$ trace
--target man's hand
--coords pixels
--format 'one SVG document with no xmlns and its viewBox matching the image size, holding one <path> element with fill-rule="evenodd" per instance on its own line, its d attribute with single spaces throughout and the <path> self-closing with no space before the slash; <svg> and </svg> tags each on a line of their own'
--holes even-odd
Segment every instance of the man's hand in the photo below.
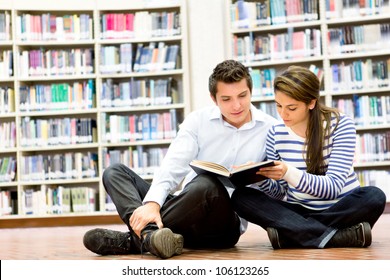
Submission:
<svg viewBox="0 0 390 280">
<path fill-rule="evenodd" d="M 131 227 L 136 234 L 140 237 L 141 237 L 141 232 L 145 227 L 147 224 L 152 223 L 156 223 L 159 228 L 162 228 L 163 226 L 160 213 L 160 206 L 158 203 L 154 202 L 147 202 L 146 204 L 139 207 L 135 210 L 131 216 L 129 221 Z"/>
</svg>

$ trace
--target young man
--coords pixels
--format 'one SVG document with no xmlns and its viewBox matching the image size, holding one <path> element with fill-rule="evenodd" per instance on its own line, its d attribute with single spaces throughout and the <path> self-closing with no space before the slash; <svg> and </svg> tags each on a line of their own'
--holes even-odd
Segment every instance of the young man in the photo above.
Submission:
<svg viewBox="0 0 390 280">
<path fill-rule="evenodd" d="M 120 232 L 102 229 L 94 229 L 87 232 L 84 237 L 84 245 L 90 250 L 100 255 L 115 254 L 125 254 L 149 252 L 161 258 L 168 258 L 182 253 L 183 246 L 194 248 L 228 248 L 234 246 L 246 228 L 232 208 L 229 191 L 217 178 L 205 175 L 196 176 L 188 164 L 194 159 L 212 161 L 230 168 L 249 162 L 263 161 L 265 157 L 265 141 L 268 130 L 276 120 L 272 117 L 256 109 L 251 103 L 252 81 L 248 69 L 238 61 L 228 60 L 216 65 L 209 79 L 209 89 L 211 97 L 216 105 L 190 113 L 181 125 L 177 136 L 172 142 L 160 168 L 155 174 L 151 185 L 123 164 L 115 164 L 106 169 L 103 175 L 103 183 L 107 192 L 112 199 L 122 220 L 129 227 L 129 232 Z M 177 195 L 172 194 L 181 183 L 183 190 Z"/>
</svg>

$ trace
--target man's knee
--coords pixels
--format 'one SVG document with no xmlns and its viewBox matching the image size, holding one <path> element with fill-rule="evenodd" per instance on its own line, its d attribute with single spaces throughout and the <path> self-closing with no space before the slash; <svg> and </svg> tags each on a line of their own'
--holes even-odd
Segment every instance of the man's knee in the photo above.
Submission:
<svg viewBox="0 0 390 280">
<path fill-rule="evenodd" d="M 227 193 L 226 189 L 223 185 L 216 177 L 204 174 L 196 176 L 188 187 L 190 192 L 195 192 L 203 194 L 208 193 L 217 195 Z"/>
<path fill-rule="evenodd" d="M 117 163 L 115 164 L 113 164 L 109 166 L 103 171 L 103 176 L 102 174 L 103 181 L 104 181 L 110 178 L 117 172 L 118 172 L 118 168 L 119 169 L 121 164 Z"/>
<path fill-rule="evenodd" d="M 121 178 L 122 177 L 128 172 L 130 172 L 130 170 L 128 167 L 121 163 L 116 163 L 107 167 L 104 171 L 102 175 L 103 184 L 107 189 L 107 186 L 110 186 L 110 182 L 116 178 L 120 177 Z M 126 169 L 129 170 L 129 171 L 126 172 Z"/>
</svg>

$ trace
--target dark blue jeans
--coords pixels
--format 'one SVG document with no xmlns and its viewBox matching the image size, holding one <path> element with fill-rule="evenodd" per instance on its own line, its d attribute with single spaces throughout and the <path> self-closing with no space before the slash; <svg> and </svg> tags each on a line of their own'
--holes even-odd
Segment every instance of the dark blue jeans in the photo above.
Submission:
<svg viewBox="0 0 390 280">
<path fill-rule="evenodd" d="M 271 227 L 277 229 L 280 238 L 289 247 L 320 248 L 324 248 L 327 243 L 338 229 L 346 228 L 357 224 L 361 222 L 368 222 L 372 228 L 382 213 L 383 213 L 386 202 L 386 197 L 382 190 L 376 187 L 365 187 L 357 188 L 338 202 L 326 210 L 319 211 L 308 209 L 300 205 L 274 199 L 259 190 L 250 188 L 242 187 L 235 190 L 232 196 L 232 201 L 235 209 L 239 216 L 251 222 L 260 226 L 264 229 Z"/>
<path fill-rule="evenodd" d="M 184 189 L 179 195 L 169 195 L 160 210 L 163 224 L 174 232 L 183 235 L 184 239 L 184 246 L 193 248 L 226 248 L 233 247 L 237 242 L 240 236 L 240 220 L 237 214 L 234 212 L 230 197 L 225 187 L 216 178 L 202 175 L 194 178 Z M 126 166 L 122 164 L 114 164 L 105 170 L 103 174 L 103 183 L 106 190 L 112 199 L 121 218 L 131 231 L 129 223 L 129 219 L 135 209 L 142 205 L 143 200 L 151 185 Z M 154 224 L 150 224 L 145 229 L 155 229 L 158 227 Z"/>
</svg>

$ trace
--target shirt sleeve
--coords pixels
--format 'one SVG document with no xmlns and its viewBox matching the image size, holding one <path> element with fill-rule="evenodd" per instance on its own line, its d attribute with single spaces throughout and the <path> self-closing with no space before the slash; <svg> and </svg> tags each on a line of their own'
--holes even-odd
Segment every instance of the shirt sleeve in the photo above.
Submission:
<svg viewBox="0 0 390 280">
<path fill-rule="evenodd" d="M 270 196 L 278 199 L 282 199 L 285 197 L 287 188 L 287 182 L 283 180 L 278 180 L 268 179 L 259 183 L 258 188 Z M 281 159 L 278 153 L 275 148 L 275 126 L 272 126 L 267 135 L 266 144 L 267 160 L 273 160 L 280 161 Z"/>
<path fill-rule="evenodd" d="M 282 180 L 277 181 L 273 180 L 268 180 L 261 185 L 259 185 L 260 189 L 274 197 L 281 198 L 286 192 L 288 187 L 294 188 L 298 191 L 320 199 L 331 200 L 337 198 L 345 186 L 352 167 L 356 144 L 356 129 L 351 119 L 345 116 L 342 116 L 337 126 L 330 137 L 333 140 L 326 144 L 326 149 L 324 154 L 328 163 L 325 175 L 313 175 L 288 163 L 288 169 Z M 275 150 L 275 130 L 271 129 L 267 138 L 267 158 L 274 160 L 281 160 L 277 150 Z"/>
<path fill-rule="evenodd" d="M 197 139 L 198 123 L 196 120 L 196 116 L 190 114 L 180 126 L 179 132 L 170 145 L 167 153 L 164 158 L 160 167 L 155 173 L 151 186 L 143 201 L 144 203 L 152 201 L 157 203 L 162 206 L 168 195 L 177 189 L 181 182 L 190 170 L 189 164 L 192 159 L 195 158 L 198 152 L 198 143 Z"/>
<path fill-rule="evenodd" d="M 334 142 L 325 147 L 331 151 L 329 152 L 325 152 L 328 158 L 328 164 L 326 173 L 323 176 L 310 174 L 304 171 L 299 170 L 295 167 L 289 166 L 290 171 L 286 173 L 283 179 L 287 181 L 292 186 L 301 192 L 318 198 L 330 200 L 338 197 L 345 185 L 352 168 L 356 144 L 356 129 L 350 117 L 342 116 L 332 136 Z"/>
<path fill-rule="evenodd" d="M 356 142 L 356 129 L 351 119 L 345 116 L 342 116 L 336 128 L 330 137 L 334 140 L 327 144 L 324 154 L 328 163 L 325 175 L 313 175 L 288 163 L 288 169 L 282 180 L 266 180 L 259 184 L 259 188 L 270 196 L 281 199 L 286 195 L 288 188 L 296 189 L 299 192 L 308 194 L 315 198 L 330 200 L 337 198 L 345 186 L 353 164 Z M 275 148 L 275 127 L 272 127 L 267 136 L 267 157 L 271 160 L 282 160 Z"/>
</svg>

